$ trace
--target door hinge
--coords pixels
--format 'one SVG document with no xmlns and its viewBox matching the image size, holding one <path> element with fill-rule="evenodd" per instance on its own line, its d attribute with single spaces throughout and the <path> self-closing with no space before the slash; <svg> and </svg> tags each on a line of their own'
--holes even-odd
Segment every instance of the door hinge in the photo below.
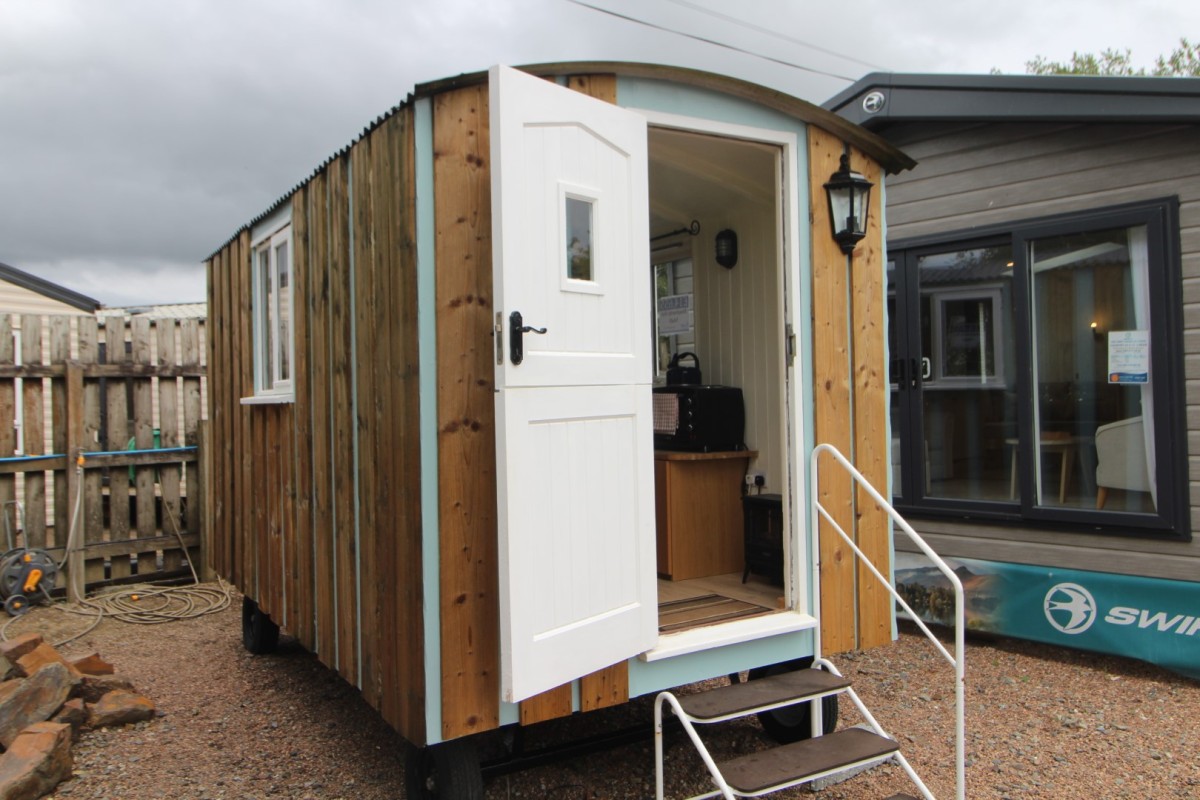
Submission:
<svg viewBox="0 0 1200 800">
<path fill-rule="evenodd" d="M 494 332 L 493 333 L 495 341 L 496 355 L 496 365 L 503 365 L 504 361 L 503 326 L 503 313 L 499 311 L 495 314 Z"/>
</svg>

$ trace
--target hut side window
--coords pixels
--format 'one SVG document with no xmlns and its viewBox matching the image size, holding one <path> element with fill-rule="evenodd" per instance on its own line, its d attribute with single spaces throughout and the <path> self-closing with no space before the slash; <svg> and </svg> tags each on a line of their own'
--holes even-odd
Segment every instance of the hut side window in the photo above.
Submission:
<svg viewBox="0 0 1200 800">
<path fill-rule="evenodd" d="M 254 251 L 254 292 L 253 303 L 254 325 L 255 379 L 256 395 L 290 397 L 292 392 L 291 369 L 292 344 L 291 317 L 291 226 L 286 226 L 256 244 Z"/>
</svg>

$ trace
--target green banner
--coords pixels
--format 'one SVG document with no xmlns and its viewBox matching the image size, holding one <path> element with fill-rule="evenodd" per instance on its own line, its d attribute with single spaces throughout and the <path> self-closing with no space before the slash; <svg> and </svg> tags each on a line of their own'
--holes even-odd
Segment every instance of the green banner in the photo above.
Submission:
<svg viewBox="0 0 1200 800">
<path fill-rule="evenodd" d="M 1063 646 L 1141 659 L 1200 680 L 1200 583 L 966 559 L 946 560 L 965 586 L 967 628 Z M 925 621 L 953 625 L 954 597 L 948 580 L 922 555 L 897 552 L 895 571 L 896 587 L 903 598 Z"/>
</svg>

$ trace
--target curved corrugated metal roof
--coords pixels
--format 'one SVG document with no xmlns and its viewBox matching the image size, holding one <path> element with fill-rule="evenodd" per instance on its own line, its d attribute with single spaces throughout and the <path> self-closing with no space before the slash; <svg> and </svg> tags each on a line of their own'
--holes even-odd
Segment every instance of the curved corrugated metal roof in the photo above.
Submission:
<svg viewBox="0 0 1200 800">
<path fill-rule="evenodd" d="M 877 160 L 887 172 L 893 173 L 913 168 L 916 162 L 885 139 L 817 105 L 777 90 L 732 77 L 688 68 L 634 62 L 589 61 L 551 63 L 522 66 L 517 69 L 542 77 L 604 74 L 669 81 L 718 92 L 757 103 L 828 131 Z M 377 118 L 350 142 L 323 161 L 312 172 L 231 236 L 205 260 L 211 259 L 240 235 L 277 210 L 332 162 L 346 154 L 358 142 L 417 98 L 431 96 L 455 89 L 487 82 L 487 71 L 478 71 L 418 85 L 405 100 Z"/>
</svg>

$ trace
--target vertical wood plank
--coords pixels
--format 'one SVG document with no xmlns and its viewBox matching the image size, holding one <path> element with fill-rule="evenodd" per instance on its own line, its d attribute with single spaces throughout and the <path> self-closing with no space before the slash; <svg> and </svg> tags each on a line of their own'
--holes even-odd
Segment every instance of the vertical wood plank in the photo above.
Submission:
<svg viewBox="0 0 1200 800">
<path fill-rule="evenodd" d="M 223 578 L 230 579 L 229 565 L 225 558 L 227 533 L 224 529 L 223 494 L 225 467 L 223 456 L 225 405 L 223 372 L 225 365 L 220 346 L 222 341 L 225 318 L 220 299 L 223 293 L 220 285 L 224 277 L 219 266 L 220 254 L 215 254 L 207 263 L 207 334 L 205 343 L 209 368 L 207 378 L 208 424 L 203 439 L 207 454 L 204 498 L 205 508 L 204 518 L 209 534 L 205 556 L 209 567 Z"/>
<path fill-rule="evenodd" d="M 136 517 L 137 539 L 152 539 L 159 534 L 157 486 L 158 469 L 154 467 L 140 467 L 135 470 L 136 498 Z M 155 424 L 154 411 L 154 377 L 146 376 L 133 379 L 134 393 L 134 438 L 136 449 L 153 449 Z M 135 363 L 149 371 L 154 362 L 155 333 L 153 320 L 136 316 L 132 321 L 133 359 Z M 157 550 L 149 549 L 138 552 L 138 575 L 152 575 L 157 571 Z"/>
<path fill-rule="evenodd" d="M 332 420 L 330 404 L 330 283 L 328 241 L 329 218 L 328 174 L 322 172 L 313 177 L 310 187 L 312 214 L 310 220 L 312 287 L 311 341 L 313 456 L 313 521 L 315 541 L 316 623 L 317 652 L 322 662 L 336 669 L 337 640 L 334 585 L 333 509 L 331 452 Z"/>
<path fill-rule="evenodd" d="M 311 277 L 311 245 L 309 231 L 309 188 L 305 186 L 297 190 L 292 200 L 293 277 L 294 281 L 294 378 L 296 393 L 293 416 L 294 456 L 291 467 L 295 483 L 295 515 L 293 572 L 288 587 L 292 598 L 291 631 L 308 650 L 316 650 L 313 602 L 315 594 L 313 551 L 314 547 L 312 516 L 313 429 L 311 407 L 312 384 L 310 367 L 312 286 Z"/>
<path fill-rule="evenodd" d="M 181 379 L 160 377 L 158 383 L 160 444 L 164 449 L 184 446 L 183 438 L 180 434 L 179 413 L 179 398 Z M 181 518 L 181 470 L 177 465 L 158 467 L 157 472 L 161 494 L 162 536 L 172 536 L 181 532 L 186 527 Z M 177 367 L 180 362 L 176 339 L 179 323 L 169 320 L 159 320 L 157 327 L 157 349 L 156 360 L 160 369 Z M 184 553 L 173 546 L 163 550 L 163 570 L 168 572 L 182 568 Z"/>
<path fill-rule="evenodd" d="M 182 382 L 183 428 L 180 433 L 181 443 L 186 446 L 199 446 L 198 430 L 202 417 L 202 381 L 200 377 L 183 377 Z M 183 510 L 183 527 L 190 532 L 198 529 L 201 508 L 205 494 L 191 490 L 199 479 L 199 463 L 190 462 L 184 466 L 184 485 L 181 491 Z M 179 323 L 180 345 L 179 361 L 184 370 L 204 371 L 200 339 L 200 321 L 186 318 Z"/>
<path fill-rule="evenodd" d="M 491 324 L 492 306 L 490 160 L 487 86 L 445 92 L 433 98 L 436 277 L 439 494 L 442 737 L 451 738 L 498 727 L 499 664 L 495 433 Z"/>
<path fill-rule="evenodd" d="M 617 99 L 616 76 L 612 74 L 600 74 L 596 75 L 577 75 L 569 76 L 567 80 L 568 88 L 603 101 L 615 104 Z"/>
<path fill-rule="evenodd" d="M 106 420 L 107 426 L 106 449 L 110 451 L 126 450 L 129 439 L 128 425 L 130 417 L 127 380 L 110 378 L 105 381 L 107 412 Z M 109 505 L 108 540 L 116 541 L 130 539 L 130 519 L 129 472 L 124 466 L 107 469 L 109 481 Z M 129 356 L 126 351 L 125 322 L 121 317 L 108 317 L 105 321 L 105 362 L 111 364 L 124 364 L 129 362 Z M 120 555 L 111 557 L 111 578 L 128 577 L 131 573 L 130 556 Z"/>
<path fill-rule="evenodd" d="M 16 444 L 15 428 L 16 416 L 16 399 L 15 378 L 0 378 L 0 457 L 10 457 L 14 455 Z M 15 475 L 0 475 L 0 509 L 4 530 L 11 532 L 15 538 L 18 520 L 13 503 L 16 497 L 15 484 Z M 15 351 L 13 331 L 13 316 L 4 312 L 0 317 L 0 365 L 11 367 L 15 365 Z M 8 547 L 9 541 L 6 537 L 2 546 Z"/>
<path fill-rule="evenodd" d="M 27 547 L 45 548 L 47 544 L 45 472 L 38 470 L 32 470 L 24 473 L 24 542 Z M 42 455 L 46 453 L 45 440 L 44 396 L 41 378 L 25 378 L 22 382 L 23 410 L 23 439 L 25 455 Z M 43 365 L 43 321 L 41 315 L 23 315 L 21 334 L 22 363 L 26 365 Z"/>
<path fill-rule="evenodd" d="M 380 584 L 387 574 L 376 558 L 377 503 L 381 500 L 378 490 L 377 438 L 381 403 L 376 393 L 375 378 L 376 354 L 381 345 L 377 330 L 376 299 L 376 275 L 379 269 L 375 243 L 376 231 L 372 137 L 365 137 L 353 146 L 350 156 L 352 178 L 353 298 L 355 340 L 353 346 L 355 369 L 354 402 L 357 448 L 358 531 L 359 565 L 358 584 L 361 601 L 359 616 L 361 675 L 361 687 L 364 697 L 372 707 L 380 708 L 383 692 L 383 673 L 378 662 L 379 640 L 382 624 L 379 601 L 382 595 Z"/>
<path fill-rule="evenodd" d="M 387 717 L 410 742 L 422 743 L 427 740 L 425 717 L 424 617 L 420 435 L 416 235 L 415 135 L 411 108 L 387 123 L 389 150 L 399 177 L 392 184 L 403 188 L 389 216 L 395 218 L 395 241 L 388 251 L 399 260 L 395 269 L 390 269 L 392 306 L 387 323 L 391 341 L 389 398 L 397 412 L 392 419 L 391 469 L 394 476 L 391 513 L 399 525 L 390 556 L 397 577 L 395 611 L 399 618 L 390 652 L 399 677 L 390 694 L 393 702 L 384 709 L 393 710 Z"/>
<path fill-rule="evenodd" d="M 837 170 L 843 145 L 836 137 L 809 125 L 809 213 L 812 227 L 813 293 L 813 367 L 815 443 L 831 443 L 852 460 L 851 422 L 852 385 L 850 361 L 847 260 L 827 231 L 831 230 L 823 183 Z M 855 572 L 853 553 L 824 519 L 819 526 L 821 629 L 823 648 L 826 653 L 842 652 L 855 647 Z M 835 465 L 823 464 L 818 497 L 833 519 L 850 535 L 854 533 L 853 491 L 848 477 Z"/>
<path fill-rule="evenodd" d="M 572 714 L 572 684 L 568 683 L 532 697 L 519 703 L 519 717 L 521 725 L 530 725 Z"/>
<path fill-rule="evenodd" d="M 104 541 L 104 501 L 101 469 L 85 469 L 82 490 L 84 494 L 81 521 L 83 528 L 83 542 L 88 545 Z M 101 396 L 99 378 L 84 379 L 83 394 L 84 421 L 79 446 L 83 451 L 98 451 L 103 447 L 100 439 L 101 423 Z M 80 318 L 77 322 L 77 359 L 83 369 L 99 363 L 98 334 L 98 324 L 94 316 Z M 85 583 L 92 583 L 104 579 L 104 564 L 102 558 L 86 558 L 85 563 Z M 70 451 L 70 457 L 78 454 Z"/>
<path fill-rule="evenodd" d="M 68 476 L 74 472 L 74 453 L 68 449 L 68 403 L 66 377 L 50 380 L 51 404 L 51 453 L 65 453 L 69 456 L 66 469 L 53 472 L 53 546 L 64 547 L 67 541 L 71 520 L 70 510 L 74 507 L 69 501 Z M 56 315 L 49 318 L 50 342 L 50 363 L 58 365 L 67 363 L 71 358 L 71 318 L 64 315 Z"/>
<path fill-rule="evenodd" d="M 349 167 L 346 157 L 340 157 L 329 165 L 330 213 L 330 281 L 332 414 L 334 446 L 332 452 L 334 501 L 338 648 L 338 672 L 353 684 L 358 684 L 358 640 L 359 626 L 356 584 L 357 555 L 354 507 L 355 431 L 352 401 L 353 390 L 351 325 L 353 300 L 350 271 Z"/>
<path fill-rule="evenodd" d="M 233 326 L 232 346 L 234 351 L 234 396 L 238 411 L 236 438 L 240 463 L 236 469 L 235 502 L 236 502 L 238 541 L 242 543 L 243 591 L 256 600 L 260 598 L 257 570 L 262 529 L 254 527 L 256 501 L 254 493 L 255 455 L 253 432 L 251 407 L 240 405 L 240 398 L 253 395 L 252 274 L 252 253 L 249 230 L 242 232 L 234 243 L 232 264 L 234 289 L 232 300 Z"/>
<path fill-rule="evenodd" d="M 623 704 L 629 700 L 629 684 L 628 661 L 622 662 L 583 677 L 580 682 L 581 710 L 585 712 Z"/>
<path fill-rule="evenodd" d="M 63 418 L 63 451 L 73 455 L 83 449 L 85 425 L 84 388 L 82 369 L 78 362 L 71 362 L 67 364 L 63 387 L 65 398 Z M 85 538 L 76 535 L 75 543 L 80 546 L 68 550 L 66 555 L 67 573 L 67 597 L 70 602 L 80 602 L 86 593 L 85 551 L 82 547 Z M 67 507 L 73 509 L 84 488 L 73 458 L 68 458 L 64 496 Z M 63 547 L 71 545 L 68 536 L 63 536 Z"/>
<path fill-rule="evenodd" d="M 882 169 L 861 150 L 851 153 L 853 166 L 872 182 L 867 235 L 853 253 L 851 265 L 853 306 L 854 400 L 854 464 L 874 487 L 887 487 L 889 387 L 885 356 L 886 328 L 884 248 L 882 237 Z M 858 648 L 864 649 L 891 642 L 892 599 L 888 591 L 861 562 L 857 567 L 857 612 Z M 885 576 L 890 575 L 889 518 L 862 488 L 856 489 L 857 525 L 856 543 L 870 562 Z"/>
<path fill-rule="evenodd" d="M 375 656 L 377 662 L 371 682 L 378 683 L 378 708 L 385 719 L 397 729 L 402 729 L 398 714 L 400 695 L 395 684 L 407 679 L 405 665 L 396 646 L 402 611 L 399 604 L 402 590 L 397 584 L 406 578 L 394 570 L 395 555 L 400 539 L 413 534 L 403 526 L 395 504 L 396 481 L 404 479 L 395 472 L 393 451 L 405 445 L 395 438 L 394 418 L 402 414 L 402 401 L 391 378 L 393 344 L 389 324 L 391 316 L 402 312 L 392 304 L 393 280 L 399 280 L 400 261 L 396 205 L 405 194 L 398 172 L 393 131 L 397 120 L 393 117 L 371 133 L 370 140 L 371 176 L 371 210 L 374 245 L 372 277 L 374 300 L 370 315 L 374 338 L 372 350 L 373 383 L 370 412 L 374 433 L 375 484 L 373 491 L 373 511 L 377 521 L 387 521 L 383 530 L 373 537 L 370 551 L 364 541 L 363 552 L 370 557 L 375 598 L 373 607 L 364 602 L 364 624 L 376 629 Z"/>
<path fill-rule="evenodd" d="M 151 377 L 133 378 L 133 436 L 136 449 L 145 450 L 154 448 L 153 431 L 153 387 Z M 136 524 L 137 538 L 145 539 L 154 538 L 157 530 L 155 486 L 155 467 L 137 467 L 135 471 L 136 495 Z M 153 364 L 153 333 L 150 320 L 144 317 L 134 317 L 131 322 L 133 364 L 148 367 Z M 138 574 L 145 574 L 154 571 L 154 552 L 139 553 Z M 146 558 L 150 558 L 150 564 L 145 563 Z"/>
</svg>

